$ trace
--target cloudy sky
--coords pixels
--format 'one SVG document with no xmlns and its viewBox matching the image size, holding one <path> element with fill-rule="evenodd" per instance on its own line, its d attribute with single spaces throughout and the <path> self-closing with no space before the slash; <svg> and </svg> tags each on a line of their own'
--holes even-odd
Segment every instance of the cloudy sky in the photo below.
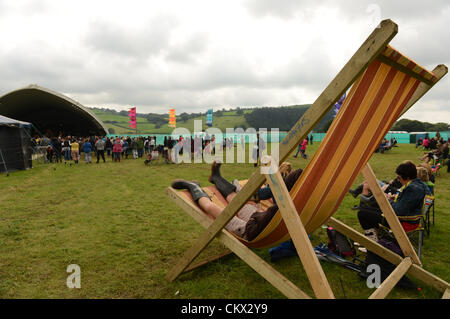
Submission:
<svg viewBox="0 0 450 319">
<path fill-rule="evenodd" d="M 312 103 L 382 19 L 390 18 L 399 25 L 399 32 L 390 44 L 430 70 L 440 63 L 450 66 L 450 0 L 423 1 L 353 0 L 229 0 L 225 1 L 205 0 L 124 1 L 74 0 L 0 0 L 0 95 L 33 83 L 63 93 L 87 106 L 107 107 L 122 111 L 134 105 L 140 113 L 165 113 L 170 108 L 176 108 L 177 113 L 205 111 L 209 108 L 219 109 L 232 107 L 275 106 Z M 450 122 L 450 75 L 449 74 L 403 117 L 430 122 Z"/>
</svg>

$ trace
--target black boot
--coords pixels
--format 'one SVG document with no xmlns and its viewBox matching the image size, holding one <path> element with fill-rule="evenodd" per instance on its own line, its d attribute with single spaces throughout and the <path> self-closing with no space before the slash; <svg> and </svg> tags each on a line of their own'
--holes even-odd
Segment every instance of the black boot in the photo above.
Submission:
<svg viewBox="0 0 450 319">
<path fill-rule="evenodd" d="M 203 190 L 197 182 L 191 182 L 184 180 L 174 180 L 170 186 L 176 189 L 188 189 L 190 192 L 195 202 L 196 202 L 202 197 L 207 197 L 209 200 L 210 198 Z"/>
<path fill-rule="evenodd" d="M 220 173 L 220 169 L 221 163 L 216 163 L 218 162 L 214 161 L 211 167 L 211 174 L 208 179 L 211 183 L 213 183 L 225 199 L 226 199 L 229 194 L 236 191 L 236 186 L 231 183 L 222 177 Z"/>
<path fill-rule="evenodd" d="M 357 186 L 354 190 L 350 189 L 348 192 L 355 198 L 362 193 L 363 189 L 363 184 L 361 184 Z"/>
</svg>

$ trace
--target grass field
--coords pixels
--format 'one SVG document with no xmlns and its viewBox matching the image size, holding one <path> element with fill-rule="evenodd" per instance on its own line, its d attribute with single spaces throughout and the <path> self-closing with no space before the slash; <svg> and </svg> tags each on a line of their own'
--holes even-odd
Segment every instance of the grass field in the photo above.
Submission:
<svg viewBox="0 0 450 319">
<path fill-rule="evenodd" d="M 285 298 L 280 293 L 236 256 L 229 256 L 182 276 L 170 284 L 164 278 L 167 273 L 204 230 L 191 218 L 166 198 L 165 189 L 173 178 L 196 179 L 206 186 L 209 172 L 209 164 L 192 164 L 168 165 L 161 162 L 146 167 L 141 159 L 112 163 L 109 158 L 107 163 L 85 165 L 83 161 L 78 166 L 61 163 L 55 164 L 36 164 L 33 169 L 0 176 L 0 298 L 261 298 Z M 450 282 L 450 175 L 443 169 L 436 183 L 436 222 L 424 243 L 423 262 L 424 268 L 445 280 Z M 372 292 L 355 272 L 333 264 L 321 262 L 336 298 L 367 298 Z M 384 154 L 375 154 L 369 162 L 379 179 L 393 178 L 396 164 L 409 158 L 416 163 L 421 152 L 412 145 L 402 145 Z M 272 265 L 312 297 L 313 293 L 298 258 L 290 257 Z M 389 294 L 389 298 L 440 298 L 442 294 L 418 282 L 421 292 L 396 288 Z M 335 217 L 360 230 L 355 211 L 350 209 L 358 201 L 347 194 Z M 222 169 L 224 177 L 246 179 L 254 171 L 253 164 L 225 164 Z M 81 269 L 81 289 L 69 289 L 66 285 L 67 274 L 66 269 L 69 264 L 78 264 Z M 199 258 L 223 252 L 225 247 L 214 240 L 210 246 Z M 313 245 L 327 242 L 325 229 L 320 228 L 312 234 Z M 294 158 L 290 155 L 289 160 L 295 168 L 305 168 L 307 160 Z M 267 249 L 254 251 L 270 264 L 270 255 Z M 311 156 L 318 147 L 317 143 L 308 147 L 307 153 Z M 358 176 L 355 185 L 363 179 Z"/>
</svg>

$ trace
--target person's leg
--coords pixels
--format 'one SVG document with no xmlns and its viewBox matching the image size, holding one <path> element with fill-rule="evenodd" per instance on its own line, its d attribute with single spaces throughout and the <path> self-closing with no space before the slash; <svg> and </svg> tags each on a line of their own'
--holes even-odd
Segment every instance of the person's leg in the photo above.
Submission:
<svg viewBox="0 0 450 319">
<path fill-rule="evenodd" d="M 378 241 L 377 229 L 379 228 L 379 224 L 382 223 L 383 219 L 382 213 L 380 210 L 376 209 L 362 207 L 358 212 L 358 219 L 363 230 L 365 235 L 375 241 Z"/>
<path fill-rule="evenodd" d="M 219 162 L 214 161 L 211 166 L 211 173 L 207 180 L 212 183 L 213 183 L 225 199 L 229 202 L 233 199 L 236 194 L 236 186 L 231 183 L 221 176 L 220 169 L 222 163 L 217 163 Z"/>
<path fill-rule="evenodd" d="M 265 200 L 273 198 L 272 199 L 274 200 L 272 192 L 269 186 L 267 186 L 259 189 L 258 194 L 258 198 L 261 200 Z"/>
<path fill-rule="evenodd" d="M 355 198 L 361 194 L 363 190 L 363 183 L 359 184 L 355 189 L 350 189 L 348 192 Z"/>
<path fill-rule="evenodd" d="M 298 155 L 298 153 L 299 153 L 301 149 L 301 145 L 299 145 L 297 149 L 297 151 L 295 155 L 294 154 L 295 159 Z"/>
<path fill-rule="evenodd" d="M 101 150 L 101 155 L 103 162 L 106 162 L 105 157 L 104 150 Z"/>
</svg>

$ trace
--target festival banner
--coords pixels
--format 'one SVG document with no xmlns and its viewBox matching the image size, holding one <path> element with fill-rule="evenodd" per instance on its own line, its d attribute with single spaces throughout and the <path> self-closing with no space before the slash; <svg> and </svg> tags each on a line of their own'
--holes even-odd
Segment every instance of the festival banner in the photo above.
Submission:
<svg viewBox="0 0 450 319">
<path fill-rule="evenodd" d="M 346 97 L 346 93 L 344 93 L 344 94 L 334 106 L 334 110 L 335 114 L 334 113 L 333 118 L 335 118 L 336 117 L 338 112 L 339 112 L 339 110 L 343 103 Z"/>
<path fill-rule="evenodd" d="M 206 125 L 210 127 L 212 127 L 213 121 L 213 109 L 209 109 L 206 114 Z"/>
<path fill-rule="evenodd" d="M 128 115 L 130 120 L 129 125 L 130 123 L 129 127 L 137 129 L 136 114 L 136 108 L 134 107 L 128 111 Z"/>
<path fill-rule="evenodd" d="M 169 112 L 169 127 L 177 128 L 176 127 L 176 120 L 175 109 L 170 109 Z"/>
</svg>

